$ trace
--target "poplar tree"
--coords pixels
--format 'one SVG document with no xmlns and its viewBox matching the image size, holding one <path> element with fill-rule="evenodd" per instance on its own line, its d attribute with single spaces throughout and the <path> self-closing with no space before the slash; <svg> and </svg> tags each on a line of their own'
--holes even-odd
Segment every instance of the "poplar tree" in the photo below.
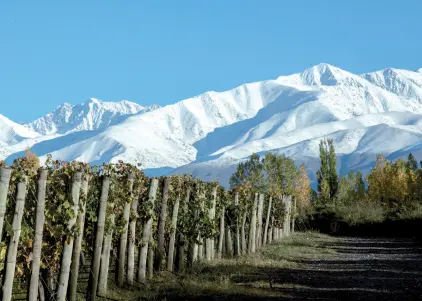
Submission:
<svg viewBox="0 0 422 301">
<path fill-rule="evenodd" d="M 328 139 L 327 141 L 329 149 L 329 154 L 328 158 L 329 164 L 329 176 L 330 196 L 331 198 L 335 197 L 336 194 L 338 190 L 338 177 L 336 167 L 336 159 L 335 150 L 334 146 L 333 139 Z"/>
<path fill-rule="evenodd" d="M 321 140 L 319 146 L 320 166 L 320 168 L 317 172 L 317 179 L 318 185 L 317 189 L 320 194 L 322 193 L 323 183 L 325 181 L 328 179 L 329 169 L 328 164 L 328 160 L 326 144 L 326 140 Z"/>
<path fill-rule="evenodd" d="M 415 159 L 412 153 L 411 152 L 408 156 L 408 158 L 407 165 L 409 169 L 415 172 L 417 171 L 418 167 L 417 161 Z"/>
<path fill-rule="evenodd" d="M 365 184 L 363 178 L 361 170 L 356 173 L 356 190 L 357 196 L 359 199 L 363 199 L 365 195 Z"/>
</svg>

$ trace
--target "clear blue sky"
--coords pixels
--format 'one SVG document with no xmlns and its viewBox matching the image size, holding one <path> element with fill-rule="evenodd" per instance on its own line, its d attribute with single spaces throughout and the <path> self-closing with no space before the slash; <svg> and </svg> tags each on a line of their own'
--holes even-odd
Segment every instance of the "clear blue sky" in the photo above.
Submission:
<svg viewBox="0 0 422 301">
<path fill-rule="evenodd" d="M 80 103 L 93 96 L 106 101 L 129 100 L 142 104 L 167 104 L 200 94 L 208 90 L 222 91 L 247 82 L 274 78 L 280 75 L 294 73 L 321 62 L 326 62 L 355 73 L 360 73 L 389 67 L 415 69 L 422 67 L 422 1 L 365 0 L 299 1 L 265 0 L 163 1 L 119 0 L 17 1 L 0 1 L 0 113 L 18 122 L 28 121 L 47 113 L 63 102 Z"/>
</svg>

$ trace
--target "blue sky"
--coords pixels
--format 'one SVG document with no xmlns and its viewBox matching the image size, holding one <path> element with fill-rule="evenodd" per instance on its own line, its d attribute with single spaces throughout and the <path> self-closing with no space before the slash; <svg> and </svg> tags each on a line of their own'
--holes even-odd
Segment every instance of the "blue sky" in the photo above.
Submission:
<svg viewBox="0 0 422 301">
<path fill-rule="evenodd" d="M 114 0 L 28 1 L 0 1 L 0 113 L 18 122 L 29 121 L 50 111 L 63 102 L 80 103 L 93 96 L 106 101 L 129 100 L 142 104 L 167 104 L 200 94 L 208 90 L 223 91 L 244 83 L 272 78 L 297 72 L 323 61 L 355 73 L 368 72 L 388 67 L 415 69 L 422 67 L 422 1 L 316 0 L 303 1 L 262 0 L 168 1 Z"/>
</svg>

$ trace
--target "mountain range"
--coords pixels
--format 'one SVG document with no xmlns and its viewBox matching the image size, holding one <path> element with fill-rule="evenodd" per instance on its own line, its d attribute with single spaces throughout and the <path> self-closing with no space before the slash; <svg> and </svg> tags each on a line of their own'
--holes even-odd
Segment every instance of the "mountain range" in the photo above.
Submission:
<svg viewBox="0 0 422 301">
<path fill-rule="evenodd" d="M 319 64 L 299 73 L 270 80 L 245 84 L 225 92 L 209 92 L 166 106 L 142 106 L 128 101 L 108 102 L 92 99 L 78 105 L 63 104 L 41 118 L 26 124 L 18 124 L 0 115 L 0 159 L 5 159 L 9 163 L 29 148 L 44 160 L 47 154 L 65 160 L 79 160 L 95 164 L 120 160 L 141 164 L 148 174 L 155 175 L 178 173 L 190 173 L 205 180 L 217 180 L 226 185 L 237 164 L 253 153 L 278 152 L 293 158 L 299 164 L 304 163 L 312 180 L 319 165 L 318 152 L 319 141 L 325 137 L 333 138 L 338 158 L 337 167 L 341 174 L 359 168 L 365 173 L 372 167 L 377 154 L 381 153 L 392 159 L 403 157 L 412 152 L 417 159 L 422 159 L 422 69 L 414 71 L 388 68 L 380 71 L 357 75 L 328 64 Z"/>
</svg>

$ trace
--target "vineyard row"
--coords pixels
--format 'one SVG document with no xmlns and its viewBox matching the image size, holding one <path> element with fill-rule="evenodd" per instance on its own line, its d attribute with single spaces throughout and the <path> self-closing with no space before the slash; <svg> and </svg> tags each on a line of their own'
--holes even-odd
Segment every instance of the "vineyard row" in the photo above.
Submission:
<svg viewBox="0 0 422 301">
<path fill-rule="evenodd" d="M 276 196 L 246 188 L 231 190 L 225 189 L 215 182 L 204 182 L 187 175 L 156 178 L 148 178 L 135 166 L 121 162 L 94 167 L 78 162 L 49 161 L 44 168 L 40 168 L 27 159 L 23 158 L 16 161 L 13 167 L 0 167 L 0 252 L 2 276 L 1 300 L 10 301 L 17 290 L 25 292 L 27 300 L 76 300 L 83 294 L 87 300 L 94 300 L 99 296 L 107 296 L 108 280 L 115 277 L 114 282 L 119 286 L 136 285 L 144 282 L 163 271 L 180 272 L 200 261 L 207 261 L 256 252 L 260 248 L 294 231 L 294 198 L 284 195 Z M 85 266 L 89 266 L 89 281 L 81 293 L 80 272 Z M 109 275 L 112 267 L 116 270 L 115 276 Z"/>
</svg>

